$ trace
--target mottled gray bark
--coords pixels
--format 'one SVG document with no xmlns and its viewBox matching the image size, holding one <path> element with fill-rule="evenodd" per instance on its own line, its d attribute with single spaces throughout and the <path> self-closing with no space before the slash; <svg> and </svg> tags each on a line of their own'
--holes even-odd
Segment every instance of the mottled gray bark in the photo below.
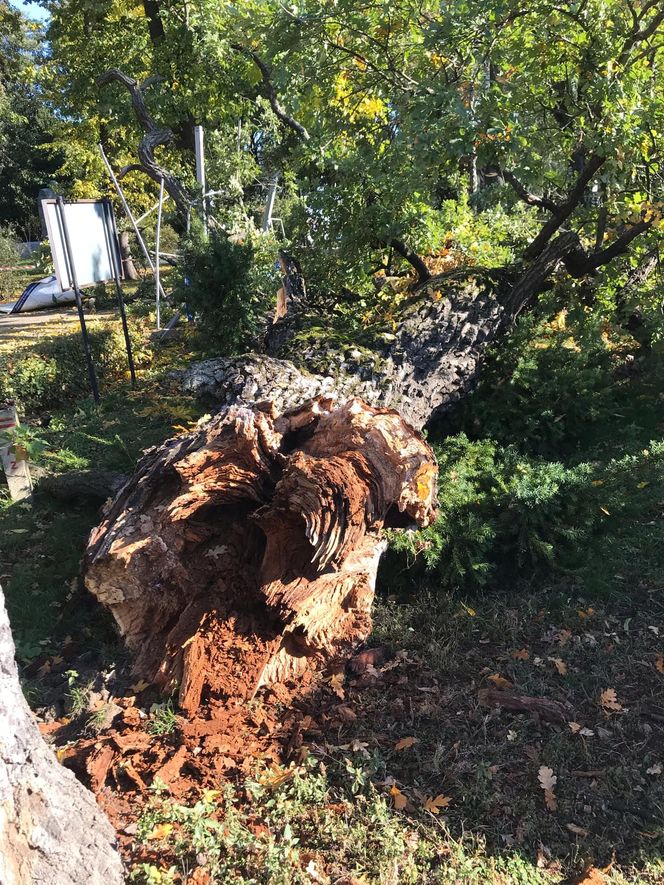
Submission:
<svg viewBox="0 0 664 885">
<path fill-rule="evenodd" d="M 488 347 L 511 325 L 527 303 L 546 285 L 547 279 L 578 241 L 576 234 L 564 233 L 547 245 L 537 260 L 519 273 L 513 270 L 461 272 L 431 279 L 399 313 L 396 332 L 384 336 L 374 349 L 354 347 L 332 350 L 322 336 L 313 344 L 302 344 L 297 338 L 297 319 L 290 315 L 270 330 L 269 355 L 255 354 L 196 362 L 179 375 L 183 389 L 220 406 L 271 400 L 279 410 L 293 408 L 316 395 L 335 396 L 341 402 L 355 396 L 372 405 L 395 409 L 417 430 L 446 411 L 468 393 L 477 379 L 479 368 Z M 278 359 L 274 353 L 291 359 Z"/>
<path fill-rule="evenodd" d="M 97 805 L 92 794 L 79 783 L 71 772 L 63 768 L 43 740 L 21 691 L 14 655 L 14 647 L 2 591 L 0 587 L 0 885 L 119 885 L 125 881 L 121 861 L 115 847 L 115 836 L 112 826 Z"/>
</svg>

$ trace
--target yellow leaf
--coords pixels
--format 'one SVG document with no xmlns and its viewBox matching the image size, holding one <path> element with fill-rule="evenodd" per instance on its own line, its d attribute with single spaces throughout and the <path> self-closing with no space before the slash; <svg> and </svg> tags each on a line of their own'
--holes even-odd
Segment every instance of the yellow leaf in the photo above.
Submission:
<svg viewBox="0 0 664 885">
<path fill-rule="evenodd" d="M 136 693 L 140 693 L 149 687 L 150 683 L 142 679 L 135 683 L 130 686 L 131 690 Z"/>
<path fill-rule="evenodd" d="M 451 797 L 448 797 L 442 794 L 440 794 L 435 797 L 427 797 L 425 800 L 423 805 L 424 809 L 435 815 L 440 814 L 440 809 L 448 807 L 452 801 Z"/>
<path fill-rule="evenodd" d="M 585 610 L 578 610 L 577 613 L 578 617 L 582 619 L 586 619 L 590 617 L 594 614 L 594 608 L 590 607 L 584 611 Z"/>
<path fill-rule="evenodd" d="M 615 711 L 619 711 L 623 709 L 622 704 L 618 703 L 616 692 L 614 688 L 608 688 L 601 693 L 600 698 L 600 705 L 606 710 Z"/>
<path fill-rule="evenodd" d="M 222 794 L 220 790 L 209 789 L 203 791 L 202 795 L 203 801 L 208 803 L 212 802 Z"/>
<path fill-rule="evenodd" d="M 173 825 L 169 823 L 163 823 L 155 826 L 147 836 L 148 840 L 158 840 L 165 839 L 173 829 Z"/>
<path fill-rule="evenodd" d="M 489 682 L 493 682 L 496 687 L 503 689 L 507 689 L 512 687 L 513 683 L 507 679 L 497 673 L 487 677 Z"/>
<path fill-rule="evenodd" d="M 598 479 L 597 480 L 593 480 L 591 484 L 596 487 L 600 487 L 600 486 L 604 485 L 604 480 Z"/>
<path fill-rule="evenodd" d="M 345 693 L 343 687 L 344 677 L 342 673 L 338 673 L 329 678 L 329 684 L 333 691 L 342 701 L 345 697 Z"/>
<path fill-rule="evenodd" d="M 567 666 L 565 662 L 561 658 L 557 657 L 549 657 L 548 660 L 552 662 L 555 666 L 557 670 L 560 675 L 567 675 Z"/>
<path fill-rule="evenodd" d="M 407 805 L 407 800 L 406 796 L 402 793 L 396 785 L 391 786 L 390 794 L 393 799 L 394 808 L 397 810 L 403 810 Z"/>
<path fill-rule="evenodd" d="M 400 739 L 395 745 L 395 751 L 401 751 L 412 747 L 415 743 L 419 742 L 417 738 L 411 736 Z"/>
<path fill-rule="evenodd" d="M 650 485 L 650 483 L 646 481 L 644 481 L 639 483 L 638 482 L 637 487 L 638 489 L 642 489 L 645 488 Z"/>
</svg>

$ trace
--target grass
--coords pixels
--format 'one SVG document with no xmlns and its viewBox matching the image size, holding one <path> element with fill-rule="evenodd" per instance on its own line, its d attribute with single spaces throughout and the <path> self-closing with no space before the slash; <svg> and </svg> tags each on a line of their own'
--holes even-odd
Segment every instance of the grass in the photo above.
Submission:
<svg viewBox="0 0 664 885">
<path fill-rule="evenodd" d="M 389 555 L 381 572 L 372 643 L 389 650 L 388 665 L 367 676 L 346 680 L 344 704 L 354 715 L 331 720 L 323 731 L 309 734 L 299 762 L 289 770 L 260 768 L 244 784 L 214 784 L 191 806 L 157 789 L 135 835 L 140 847 L 131 878 L 144 883 L 190 882 L 284 883 L 495 883 L 564 883 L 586 870 L 597 870 L 593 883 L 653 885 L 664 880 L 664 535 L 663 380 L 656 356 L 641 355 L 634 374 L 616 375 L 622 344 L 605 356 L 587 343 L 579 351 L 556 346 L 570 330 L 530 331 L 517 350 L 487 368 L 487 381 L 452 431 L 465 431 L 471 446 L 441 442 L 459 453 L 445 475 L 446 516 L 459 507 L 499 522 L 509 499 L 491 490 L 497 465 L 510 489 L 504 461 L 477 455 L 487 436 L 498 448 L 517 442 L 524 463 L 559 461 L 565 471 L 589 465 L 577 486 L 561 485 L 563 495 L 577 494 L 592 517 L 577 556 L 518 567 L 499 533 L 484 586 L 421 567 L 413 550 Z M 28 696 L 34 708 L 56 707 L 69 691 L 69 714 L 83 715 L 94 679 L 123 661 L 112 623 L 79 586 L 79 564 L 88 533 L 99 517 L 95 506 L 59 504 L 39 492 L 29 504 L 0 503 L 0 571 Z M 135 391 L 122 380 L 108 385 L 99 408 L 85 397 L 56 412 L 38 429 L 47 444 L 39 466 L 52 471 L 96 467 L 129 473 L 143 449 L 197 420 L 201 410 L 167 382 L 169 368 L 192 358 L 187 337 L 179 346 L 158 351 Z M 497 684 L 565 705 L 566 721 L 558 723 L 482 705 L 482 689 Z M 161 735 L 177 728 L 177 710 L 168 700 L 152 710 L 151 729 Z M 556 810 L 548 809 L 538 775 L 544 765 L 555 774 Z M 450 523 L 455 545 L 475 544 L 461 519 Z M 601 701 L 608 688 L 616 692 L 614 709 Z M 106 710 L 90 716 L 93 731 Z"/>
</svg>

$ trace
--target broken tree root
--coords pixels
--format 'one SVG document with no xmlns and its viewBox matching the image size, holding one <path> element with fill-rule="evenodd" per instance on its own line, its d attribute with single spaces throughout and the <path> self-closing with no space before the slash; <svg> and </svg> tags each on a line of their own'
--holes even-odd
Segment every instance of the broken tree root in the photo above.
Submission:
<svg viewBox="0 0 664 885">
<path fill-rule="evenodd" d="M 384 526 L 427 525 L 434 516 L 437 470 L 432 451 L 419 434 L 394 411 L 374 408 L 357 399 L 337 407 L 332 400 L 320 398 L 277 416 L 268 402 L 254 407 L 231 406 L 196 431 L 177 437 L 146 453 L 134 475 L 104 512 L 102 523 L 92 532 L 84 562 L 85 584 L 111 610 L 130 649 L 135 653 L 135 674 L 168 691 L 179 685 L 179 704 L 191 715 L 202 705 L 249 701 L 261 687 L 292 681 L 347 655 L 369 635 L 377 565 L 384 547 Z"/>
</svg>

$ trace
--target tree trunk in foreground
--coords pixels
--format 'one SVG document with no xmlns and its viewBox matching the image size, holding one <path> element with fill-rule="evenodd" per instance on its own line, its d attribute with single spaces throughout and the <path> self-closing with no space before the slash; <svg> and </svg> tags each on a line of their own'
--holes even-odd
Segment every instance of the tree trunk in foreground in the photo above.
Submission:
<svg viewBox="0 0 664 885">
<path fill-rule="evenodd" d="M 85 563 L 85 582 L 96 597 L 110 608 L 135 659 L 135 673 L 169 690 L 179 684 L 179 706 L 193 714 L 203 701 L 230 697 L 251 699 L 262 686 L 285 682 L 347 655 L 369 635 L 377 565 L 384 546 L 382 527 L 410 524 L 426 525 L 434 515 L 437 469 L 431 448 L 396 412 L 372 408 L 355 399 L 338 408 L 331 401 L 320 398 L 279 416 L 268 403 L 249 408 L 233 405 L 193 433 L 182 435 L 145 454 L 134 476 L 106 510 L 102 523 L 91 535 Z"/>
<path fill-rule="evenodd" d="M 124 882 L 122 863 L 114 847 L 115 835 L 111 825 L 98 807 L 92 794 L 77 781 L 71 772 L 63 768 L 43 741 L 22 693 L 14 657 L 14 648 L 2 592 L 0 588 L 0 884 L 5 885 L 31 885 L 36 882 L 51 885 L 118 885 Z"/>
<path fill-rule="evenodd" d="M 119 242 L 122 262 L 125 278 L 132 281 L 136 281 L 140 280 L 140 276 L 135 266 L 134 260 L 132 255 L 129 235 L 129 231 L 121 231 L 119 238 Z"/>
</svg>

